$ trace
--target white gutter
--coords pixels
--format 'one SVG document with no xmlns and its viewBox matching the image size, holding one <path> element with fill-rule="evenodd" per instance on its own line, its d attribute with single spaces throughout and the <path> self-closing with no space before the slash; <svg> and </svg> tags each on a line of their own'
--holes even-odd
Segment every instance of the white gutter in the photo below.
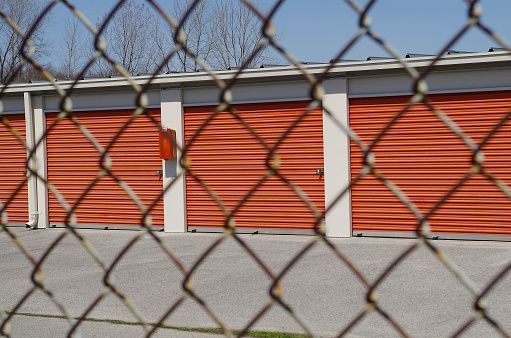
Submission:
<svg viewBox="0 0 511 338">
<path fill-rule="evenodd" d="M 497 52 L 471 53 L 445 55 L 435 64 L 435 68 L 439 67 L 460 66 L 469 66 L 488 67 L 496 63 L 511 62 L 511 53 L 507 51 L 499 51 Z M 383 59 L 368 61 L 345 61 L 335 63 L 329 73 L 331 75 L 345 76 L 346 74 L 355 75 L 360 72 L 376 71 L 402 70 L 403 66 L 397 61 L 393 59 Z M 178 87 L 212 81 L 211 76 L 205 72 L 192 72 L 190 73 L 181 73 L 158 75 L 151 83 L 157 85 L 167 85 L 171 87 Z M 255 81 L 278 77 L 302 77 L 301 73 L 295 66 L 280 66 L 268 68 L 246 69 L 238 78 Z M 112 78 L 99 78 L 80 80 L 74 88 L 78 89 L 129 86 L 128 81 L 120 76 Z M 10 93 L 33 91 L 55 91 L 54 87 L 46 81 L 41 83 L 15 84 L 9 85 L 5 92 Z M 401 60 L 411 67 L 418 68 L 429 66 L 435 56 L 425 56 L 423 57 L 405 58 Z M 308 72 L 315 75 L 322 74 L 330 64 L 302 65 Z M 227 70 L 214 72 L 221 80 L 228 80 L 238 71 L 234 70 Z M 136 84 L 144 85 L 152 76 L 137 76 L 132 78 Z M 73 81 L 58 81 L 58 85 L 64 89 L 69 88 Z"/>
<path fill-rule="evenodd" d="M 37 176 L 33 175 L 27 170 L 28 184 L 28 196 L 29 216 L 29 220 L 26 224 L 27 228 L 37 228 L 39 218 L 37 188 Z M 29 150 L 34 148 L 35 144 L 34 129 L 34 122 L 32 105 L 30 92 L 24 92 L 24 109 L 25 113 L 26 135 L 27 157 L 28 159 Z M 32 171 L 37 171 L 37 163 L 34 153 L 28 164 Z"/>
</svg>

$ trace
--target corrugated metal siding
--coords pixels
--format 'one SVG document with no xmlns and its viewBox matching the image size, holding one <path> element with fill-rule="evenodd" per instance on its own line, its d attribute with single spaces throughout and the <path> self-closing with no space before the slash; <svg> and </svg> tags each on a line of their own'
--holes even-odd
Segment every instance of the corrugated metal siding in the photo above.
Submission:
<svg viewBox="0 0 511 338">
<path fill-rule="evenodd" d="M 147 207 L 155 200 L 162 189 L 162 179 L 156 175 L 156 170 L 162 170 L 162 163 L 159 157 L 158 128 L 145 116 L 136 119 L 119 138 L 109 153 L 113 161 L 112 171 L 130 185 L 130 186 Z M 47 140 L 48 158 L 48 178 L 59 190 L 70 204 L 75 203 L 81 194 L 94 179 L 99 171 L 99 153 L 90 142 L 67 118 L 58 124 L 50 133 Z M 105 177 L 89 192 L 76 211 L 78 224 L 141 225 L 141 213 L 136 205 L 122 188 L 110 177 Z M 131 110 L 80 112 L 75 114 L 80 122 L 90 131 L 102 146 L 106 147 L 132 113 Z M 51 192 L 49 197 L 50 223 L 63 223 L 66 213 Z M 163 202 L 160 201 L 151 214 L 154 226 L 163 226 Z M 150 110 L 150 114 L 160 122 L 160 110 Z M 47 114 L 47 127 L 53 122 L 57 114 Z"/>
<path fill-rule="evenodd" d="M 376 168 L 401 188 L 419 208 L 423 213 L 427 212 L 449 189 L 467 173 L 471 166 L 471 153 L 464 143 L 423 105 L 418 105 L 404 115 L 375 148 Z M 511 200 L 493 184 L 479 174 L 471 179 L 442 206 L 430 220 L 433 232 L 439 233 L 494 234 L 511 235 Z M 411 214 L 386 187 L 372 176 L 367 176 L 352 190 L 353 232 L 374 231 L 414 231 L 417 223 Z M 511 109 L 511 91 L 441 95 L 430 96 L 435 106 L 443 111 L 453 120 L 478 144 Z M 405 97 L 350 99 L 350 126 L 368 144 L 409 99 Z M 511 120 L 507 122 L 494 136 L 484 149 L 486 168 L 505 183 L 511 186 Z M 354 178 L 361 168 L 362 151 L 352 142 L 351 147 L 351 174 Z"/>
<path fill-rule="evenodd" d="M 236 205 L 266 171 L 265 164 L 266 151 L 250 133 L 229 113 L 221 113 L 207 126 L 203 132 L 190 147 L 191 170 L 215 191 L 230 210 Z M 324 179 L 315 173 L 315 168 L 323 168 L 322 109 L 316 109 L 300 123 L 298 127 L 290 134 L 277 153 L 282 161 L 281 172 L 297 185 L 302 188 L 320 210 L 324 210 Z M 244 227 L 284 229 L 311 229 L 314 223 L 312 213 L 286 185 L 275 177 L 270 177 L 243 206 L 235 217 L 237 227 Z M 283 103 L 247 104 L 237 106 L 240 116 L 272 147 L 279 137 L 286 129 L 305 109 L 307 102 L 290 102 Z M 188 174 L 186 180 L 187 204 L 187 219 L 189 227 L 222 227 L 225 218 L 207 192 Z M 197 129 L 213 111 L 216 107 L 194 107 L 185 109 L 185 138 L 187 143 Z"/>
<path fill-rule="evenodd" d="M 0 122 L 0 202 L 5 203 L 15 191 L 20 183 L 25 179 L 26 149 L 4 124 Z M 9 222 L 28 222 L 28 193 L 27 184 L 17 193 L 17 195 L 6 209 Z M 11 126 L 17 130 L 21 138 L 25 141 L 25 119 L 23 114 L 18 114 L 12 115 L 10 114 L 5 116 Z"/>
</svg>

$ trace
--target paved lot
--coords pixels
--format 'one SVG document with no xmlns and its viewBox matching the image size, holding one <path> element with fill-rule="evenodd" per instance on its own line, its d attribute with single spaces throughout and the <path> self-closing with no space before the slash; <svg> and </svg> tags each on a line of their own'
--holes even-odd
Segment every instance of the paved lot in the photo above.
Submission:
<svg viewBox="0 0 511 338">
<path fill-rule="evenodd" d="M 415 252 L 391 274 L 378 289 L 380 303 L 412 336 L 423 337 L 449 336 L 472 314 L 471 296 L 451 274 L 424 247 Z M 317 246 L 298 263 L 283 280 L 285 299 L 319 336 L 334 336 L 365 306 L 364 288 L 342 263 L 335 259 L 327 247 L 322 244 Z M 221 319 L 234 329 L 242 328 L 268 301 L 269 280 L 237 243 L 230 239 L 217 249 L 196 272 L 193 279 L 195 288 Z M 114 270 L 114 280 L 147 321 L 156 321 L 182 292 L 180 283 L 183 278 L 151 238 L 145 238 L 133 247 Z M 48 258 L 44 265 L 45 282 L 72 315 L 79 316 L 103 289 L 102 272 L 74 238 L 69 235 Z M 487 242 L 435 241 L 466 273 L 480 289 L 496 274 L 511 261 L 511 243 Z M 411 240 L 393 239 L 354 238 L 334 240 L 335 245 L 349 257 L 373 281 L 396 256 L 411 244 Z M 9 310 L 31 286 L 29 278 L 32 267 L 4 232 L 0 234 L 0 308 Z M 61 319 L 42 318 L 43 314 L 58 315 L 60 311 L 39 291 L 30 298 L 20 311 L 37 316 L 17 316 L 12 323 L 13 337 L 33 336 L 48 337 L 65 335 L 67 324 Z M 291 257 L 313 237 L 291 236 L 248 235 L 243 237 L 273 271 L 279 271 Z M 158 234 L 189 268 L 205 248 L 220 235 L 216 234 L 166 234 Z M 81 230 L 82 234 L 92 243 L 101 257 L 109 264 L 121 249 L 136 233 L 128 231 Z M 511 332 L 511 273 L 498 284 L 488 297 L 490 313 Z M 214 323 L 194 300 L 188 299 L 165 323 L 169 325 L 184 327 L 215 327 Z M 143 336 L 140 327 L 117 324 L 88 322 L 82 326 L 82 336 Z M 16 233 L 34 255 L 39 257 L 51 241 L 61 234 L 63 230 L 45 230 L 31 231 L 16 229 Z M 355 337 L 392 337 L 398 334 L 374 312 L 362 321 L 351 333 Z M 135 321 L 132 314 L 111 294 L 90 314 L 91 318 L 112 320 Z M 275 306 L 257 325 L 255 329 L 300 332 L 299 328 L 281 308 Z M 499 335 L 484 323 L 479 323 L 466 333 L 468 337 L 490 337 Z M 161 329 L 158 336 L 200 337 L 209 335 Z"/>
</svg>

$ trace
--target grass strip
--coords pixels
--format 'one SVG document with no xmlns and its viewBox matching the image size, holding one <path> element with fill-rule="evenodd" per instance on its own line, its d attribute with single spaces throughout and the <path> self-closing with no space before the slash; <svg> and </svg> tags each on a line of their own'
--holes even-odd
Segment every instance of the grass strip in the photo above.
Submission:
<svg viewBox="0 0 511 338">
<path fill-rule="evenodd" d="M 246 335 L 247 337 L 264 338 L 303 338 L 308 336 L 296 333 L 267 331 L 253 330 L 255 331 L 249 331 Z M 160 324 L 158 327 L 162 329 L 168 329 L 185 332 L 204 333 L 222 335 L 223 333 L 220 328 L 185 327 L 179 326 L 174 326 L 166 324 Z M 107 323 L 117 325 L 142 326 L 143 324 L 139 322 L 111 319 L 103 319 L 90 317 L 86 317 L 82 321 L 90 322 Z M 13 315 L 19 316 L 45 318 L 68 320 L 68 317 L 61 315 L 56 315 L 37 313 L 21 312 L 17 312 Z M 232 333 L 237 335 L 242 332 L 238 330 L 233 330 Z M 148 325 L 153 326 L 157 324 L 152 323 L 148 323 Z M 78 320 L 78 317 L 73 317 L 73 319 Z M 5 311 L 8 315 L 11 312 Z"/>
</svg>

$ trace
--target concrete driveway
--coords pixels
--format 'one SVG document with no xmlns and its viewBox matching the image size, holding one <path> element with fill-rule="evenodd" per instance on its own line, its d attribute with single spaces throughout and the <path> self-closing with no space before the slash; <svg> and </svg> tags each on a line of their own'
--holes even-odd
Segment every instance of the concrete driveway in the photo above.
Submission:
<svg viewBox="0 0 511 338">
<path fill-rule="evenodd" d="M 393 316 L 411 336 L 434 337 L 449 336 L 472 315 L 472 296 L 426 248 L 419 248 L 393 271 L 378 289 L 379 304 Z M 324 244 L 319 243 L 283 279 L 285 300 L 318 336 L 334 336 L 365 307 L 365 289 L 350 271 L 332 253 Z M 268 290 L 272 282 L 235 241 L 229 239 L 210 255 L 193 276 L 195 290 L 231 329 L 241 329 L 269 301 Z M 133 246 L 113 272 L 114 281 L 148 322 L 155 322 L 182 293 L 181 284 L 182 276 L 151 238 L 147 237 Z M 43 266 L 46 284 L 72 316 L 79 316 L 104 288 L 102 281 L 103 274 L 91 257 L 72 236 L 68 236 L 48 258 Z M 511 260 L 511 243 L 474 241 L 434 241 L 460 267 L 480 289 Z M 352 238 L 332 240 L 338 248 L 350 258 L 370 280 L 374 281 L 387 265 L 414 241 L 405 239 Z M 31 265 L 5 233 L 0 233 L 0 309 L 10 310 L 32 285 L 30 281 Z M 65 336 L 68 325 L 63 319 L 46 317 L 61 314 L 42 292 L 36 292 L 25 304 L 12 322 L 12 337 L 35 336 L 42 337 Z M 109 294 L 88 316 L 91 320 L 82 325 L 81 336 L 143 336 L 143 329 L 129 324 L 137 321 L 115 296 Z M 314 238 L 305 236 L 246 235 L 242 237 L 275 273 L 283 268 L 288 260 Z M 209 336 L 197 329 L 215 327 L 214 321 L 189 297 L 167 321 L 166 325 L 191 329 L 191 333 L 161 328 L 156 336 L 196 337 Z M 201 253 L 221 234 L 171 234 L 157 233 L 187 267 L 191 267 Z M 138 233 L 129 231 L 80 230 L 82 234 L 91 242 L 105 262 L 110 263 L 126 243 Z M 490 314 L 511 333 L 511 273 L 492 290 L 487 299 Z M 32 231 L 12 228 L 34 256 L 39 257 L 50 243 L 65 230 L 54 229 Z M 278 306 L 274 306 L 257 324 L 254 329 L 287 332 L 302 332 L 292 318 Z M 373 312 L 349 333 L 354 337 L 393 337 L 398 335 L 386 321 Z M 482 321 L 465 333 L 467 337 L 498 337 L 498 333 Z"/>
</svg>

